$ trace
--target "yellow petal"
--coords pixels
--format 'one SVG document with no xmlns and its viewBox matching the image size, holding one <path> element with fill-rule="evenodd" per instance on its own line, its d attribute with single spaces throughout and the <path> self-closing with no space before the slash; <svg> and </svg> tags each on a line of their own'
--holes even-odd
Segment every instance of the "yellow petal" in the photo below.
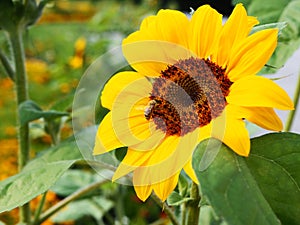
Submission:
<svg viewBox="0 0 300 225">
<path fill-rule="evenodd" d="M 106 89 L 103 94 L 103 98 L 106 102 L 110 97 L 113 102 L 111 105 L 112 115 L 112 126 L 116 135 L 120 141 L 126 146 L 131 146 L 135 145 L 135 149 L 136 148 L 143 145 L 145 150 L 153 149 L 160 140 L 164 137 L 164 133 L 156 131 L 156 126 L 145 118 L 144 111 L 147 106 L 148 102 L 150 101 L 149 96 L 152 89 L 151 85 L 146 78 L 140 76 L 136 73 L 129 73 L 138 79 L 129 82 L 125 85 L 126 81 L 122 84 L 118 94 L 114 96 L 109 96 L 109 92 L 108 88 L 114 88 L 112 84 L 119 85 L 114 79 L 110 84 L 106 85 Z M 116 78 L 116 80 L 127 80 L 122 75 L 130 74 L 124 73 L 119 75 L 119 79 Z M 148 138 L 147 142 L 144 141 Z M 152 144 L 152 146 L 148 145 Z"/>
<path fill-rule="evenodd" d="M 179 174 L 179 172 L 176 173 L 176 174 L 169 178 L 165 180 L 160 182 L 153 185 L 152 184 L 154 191 L 159 198 L 163 201 L 165 201 L 169 195 L 175 188 L 178 182 Z"/>
<path fill-rule="evenodd" d="M 248 18 L 248 27 L 249 33 L 255 25 L 259 24 L 259 22 L 256 17 L 250 16 L 246 17 Z"/>
<path fill-rule="evenodd" d="M 187 53 L 189 56 L 190 54 L 187 48 L 187 33 L 183 32 L 188 26 L 188 18 L 181 12 L 174 10 L 160 10 L 156 16 L 150 16 L 143 21 L 139 31 L 133 33 L 123 40 L 122 48 L 124 56 L 133 68 L 137 71 L 146 76 L 152 77 L 156 77 L 160 75 L 160 72 L 166 69 L 168 64 L 173 64 L 180 58 L 185 58 Z"/>
<path fill-rule="evenodd" d="M 94 155 L 101 154 L 115 149 L 124 146 L 124 144 L 120 142 L 119 138 L 117 137 L 115 133 L 112 125 L 112 121 L 111 112 L 109 112 L 104 118 L 98 128 L 97 135 L 96 133 L 95 146 L 93 152 Z"/>
<path fill-rule="evenodd" d="M 280 131 L 283 129 L 283 125 L 280 119 L 276 114 L 273 108 L 261 107 L 245 107 L 237 106 L 230 104 L 226 107 L 231 109 L 233 115 L 234 113 L 236 118 L 240 119 L 244 118 L 253 123 L 265 129 L 276 131 Z"/>
<path fill-rule="evenodd" d="M 137 186 L 146 186 L 166 179 L 174 174 L 174 172 L 166 176 L 162 176 L 157 170 L 153 171 L 153 169 L 164 170 L 164 160 L 168 158 L 176 148 L 179 139 L 175 137 L 171 137 L 173 138 L 168 138 L 161 143 L 156 149 L 147 151 L 142 151 L 128 148 L 127 153 L 122 162 L 117 169 L 113 177 L 113 181 L 121 177 L 134 170 L 134 184 Z"/>
<path fill-rule="evenodd" d="M 156 21 L 156 18 L 158 18 L 154 15 L 150 15 L 152 16 L 149 16 L 144 19 L 143 20 L 140 26 L 139 32 L 140 31 L 148 31 L 150 28 L 151 30 L 152 24 L 153 23 L 157 22 Z M 149 32 L 149 35 L 154 35 L 156 34 L 152 34 Z M 146 36 L 149 38 L 151 37 Z M 143 40 L 145 39 L 140 39 Z M 153 38 L 154 40 L 154 37 Z"/>
<path fill-rule="evenodd" d="M 180 138 L 173 136 L 169 136 L 155 149 L 151 151 L 152 153 L 150 157 L 138 168 L 134 171 L 135 177 L 134 183 L 139 186 L 143 186 L 160 182 L 167 179 L 172 176 L 177 172 L 182 169 L 183 165 L 179 166 L 175 169 L 173 164 L 177 162 L 171 159 L 174 159 L 174 153 L 177 148 Z"/>
<path fill-rule="evenodd" d="M 167 9 L 165 10 L 160 10 L 156 16 L 150 16 L 144 19 L 140 27 L 139 34 L 133 38 L 129 35 L 125 42 L 126 44 L 138 41 L 158 40 L 175 43 L 180 45 L 187 46 L 187 33 L 184 32 L 184 29 L 188 27 L 189 21 L 186 15 L 180 11 Z"/>
<path fill-rule="evenodd" d="M 164 139 L 164 141 L 153 151 L 155 151 L 150 160 L 149 161 L 148 166 L 151 165 L 155 165 L 165 161 L 167 159 L 175 152 L 178 147 L 178 143 L 180 142 L 180 138 L 176 136 L 169 136 Z"/>
<path fill-rule="evenodd" d="M 147 151 L 152 149 L 156 147 L 161 141 L 164 138 L 165 134 L 159 130 L 156 130 L 156 127 L 150 125 L 154 125 L 144 118 L 144 114 L 139 116 L 132 117 L 124 118 L 126 117 L 121 118 L 113 117 L 113 128 L 116 135 L 120 142 L 126 146 L 130 146 L 134 149 L 142 151 L 143 150 Z M 134 123 L 130 122 L 134 121 Z"/>
<path fill-rule="evenodd" d="M 157 183 L 155 182 L 160 182 L 168 178 L 176 173 L 181 171 L 186 164 L 190 161 L 194 150 L 198 143 L 198 137 L 199 135 L 198 130 L 187 134 L 180 138 L 176 137 L 168 137 L 164 143 L 166 145 L 161 145 L 149 160 L 149 165 L 152 165 L 147 169 L 151 170 L 151 181 Z"/>
<path fill-rule="evenodd" d="M 248 156 L 250 151 L 250 139 L 249 134 L 245 126 L 245 122 L 242 120 L 228 120 L 228 126 L 225 133 L 223 140 L 223 142 L 239 155 L 244 156 Z"/>
<path fill-rule="evenodd" d="M 169 60 L 165 57 L 161 56 L 160 58 L 156 56 L 162 52 L 160 46 L 162 41 L 155 41 L 141 40 L 144 36 L 143 32 L 138 31 L 130 35 L 125 39 L 123 41 L 122 46 L 122 50 L 125 57 L 128 62 L 131 66 L 133 68 L 141 74 L 145 76 L 152 77 L 159 77 L 162 71 L 166 69 L 168 64 L 165 62 Z M 147 49 L 147 52 L 142 50 Z"/>
<path fill-rule="evenodd" d="M 147 201 L 146 200 L 150 195 L 151 194 L 153 189 L 151 185 L 146 185 L 144 186 L 134 186 L 135 191 L 139 199 L 143 201 Z"/>
<path fill-rule="evenodd" d="M 158 145 L 165 135 L 162 131 L 156 129 L 155 124 L 145 118 L 144 111 L 149 101 L 149 97 L 143 97 L 143 95 L 150 95 L 147 92 L 143 93 L 144 90 L 138 90 L 141 88 L 145 78 L 136 80 L 129 84 L 114 97 L 114 102 L 112 106 L 112 110 L 106 119 L 101 122 L 98 133 L 98 137 L 103 137 L 101 140 L 103 145 L 107 148 L 111 149 L 111 145 L 112 139 L 117 146 L 130 146 L 136 149 L 143 150 L 149 150 Z M 97 142 L 97 154 L 100 154 L 100 146 L 101 142 Z M 104 95 L 109 95 L 106 91 Z"/>
<path fill-rule="evenodd" d="M 131 40 L 127 44 L 128 38 L 136 40 L 139 33 L 134 33 L 124 40 L 122 46 L 123 53 L 125 57 L 131 66 L 142 75 L 150 77 L 157 77 L 161 75 L 161 71 L 166 70 L 168 65 L 172 65 L 176 63 L 180 59 L 185 59 L 195 55 L 192 51 L 185 47 L 177 43 L 170 42 L 159 40 L 151 40 L 135 41 Z"/>
<path fill-rule="evenodd" d="M 275 49 L 277 44 L 277 40 L 278 30 L 276 29 L 267 29 L 269 30 L 264 30 L 256 33 L 250 36 L 243 41 L 232 50 L 226 71 L 231 81 L 235 81 L 244 76 L 256 74 L 267 62 L 273 53 Z"/>
<path fill-rule="evenodd" d="M 212 56 L 213 61 L 216 61 L 219 66 L 225 67 L 233 46 L 237 44 L 245 38 L 246 38 L 249 32 L 248 21 L 248 19 L 246 11 L 242 4 L 237 4 L 234 9 L 232 13 L 226 22 L 221 32 L 219 41 L 218 46 L 218 50 L 217 54 Z"/>
<path fill-rule="evenodd" d="M 186 173 L 193 181 L 194 182 L 197 184 L 199 184 L 199 182 L 195 173 L 194 169 L 192 167 L 192 162 L 190 159 L 188 162 L 184 167 L 185 168 L 183 168 Z"/>
<path fill-rule="evenodd" d="M 211 55 L 217 41 L 217 39 L 222 28 L 222 15 L 208 5 L 205 5 L 198 8 L 194 13 L 191 20 L 188 32 L 190 37 L 189 40 L 189 48 L 194 52 L 201 58 L 206 58 Z"/>
<path fill-rule="evenodd" d="M 248 156 L 250 149 L 250 139 L 249 134 L 245 126 L 245 122 L 241 119 L 237 119 L 234 112 L 231 107 L 226 107 L 222 114 L 218 117 L 212 121 L 213 125 L 212 136 L 213 137 L 218 139 L 224 143 L 234 151 L 238 154 L 242 156 Z"/>
<path fill-rule="evenodd" d="M 212 127 L 213 129 L 212 123 L 210 123 L 200 128 L 200 134 L 198 140 L 198 142 L 200 142 L 206 139 L 211 137 L 212 131 Z"/>
<path fill-rule="evenodd" d="M 285 110 L 289 110 L 293 109 L 293 103 L 285 91 L 274 82 L 266 78 L 259 76 L 247 76 L 240 79 L 233 83 L 233 84 L 230 88 L 230 92 L 226 99 L 228 103 L 241 106 L 252 107 L 268 107 L 280 109 Z"/>
<path fill-rule="evenodd" d="M 148 80 L 139 74 L 135 72 L 126 71 L 128 72 L 121 72 L 113 76 L 108 82 L 105 86 L 102 92 L 101 98 L 101 102 L 104 108 L 112 109 L 113 105 L 115 102 L 117 96 L 127 98 L 125 99 L 132 98 L 139 99 L 142 97 L 149 96 L 152 87 Z"/>
<path fill-rule="evenodd" d="M 247 120 L 265 129 L 276 131 L 280 131 L 283 129 L 283 125 L 281 120 L 277 115 L 273 109 L 274 108 L 258 107 L 245 107 L 247 111 L 248 111 L 246 116 L 245 117 Z"/>
<path fill-rule="evenodd" d="M 144 111 L 149 101 L 149 98 L 143 98 L 136 102 L 134 98 L 130 99 L 126 99 L 126 94 L 123 98 L 123 95 L 120 100 L 118 95 L 115 101 L 116 103 L 112 110 L 112 118 L 113 126 L 114 130 L 120 141 L 128 146 L 137 150 L 144 150 L 148 151 L 156 147 L 165 137 L 165 133 L 160 130 L 156 129 L 156 126 L 153 121 L 150 121 L 145 118 Z"/>
<path fill-rule="evenodd" d="M 112 180 L 114 181 L 134 170 L 138 167 L 142 165 L 145 161 L 149 159 L 153 153 L 152 151 L 139 151 L 128 148 L 127 152 L 121 163 L 118 167 L 113 176 Z"/>
<path fill-rule="evenodd" d="M 184 30 L 188 27 L 189 21 L 186 15 L 179 11 L 166 9 L 168 10 L 160 10 L 157 15 L 156 25 L 155 23 L 151 24 L 151 25 L 155 26 L 153 30 L 149 30 L 149 26 L 147 30 L 147 31 L 152 33 L 152 32 L 156 31 L 157 32 L 152 35 L 157 35 L 159 38 L 159 40 L 175 43 L 185 46 L 187 46 L 187 34 Z"/>
<path fill-rule="evenodd" d="M 143 163 L 143 165 L 135 170 L 134 172 L 139 174 L 143 173 L 148 175 L 139 176 L 135 175 L 135 184 L 141 186 L 157 183 L 161 182 L 169 178 L 175 174 L 181 171 L 184 166 L 188 163 L 192 156 L 194 150 L 198 143 L 198 134 L 195 132 L 191 132 L 182 137 L 172 136 L 167 137 L 153 152 L 153 153 L 149 159 Z M 142 171 L 144 172 L 137 172 Z"/>
<path fill-rule="evenodd" d="M 153 189 L 153 187 L 152 182 L 147 181 L 144 179 L 149 179 L 147 178 L 151 177 L 151 171 L 148 170 L 143 168 L 144 167 L 140 167 L 136 169 L 133 174 L 133 182 L 134 188 L 138 197 L 143 201 L 144 201 L 148 198 L 151 193 Z"/>
</svg>

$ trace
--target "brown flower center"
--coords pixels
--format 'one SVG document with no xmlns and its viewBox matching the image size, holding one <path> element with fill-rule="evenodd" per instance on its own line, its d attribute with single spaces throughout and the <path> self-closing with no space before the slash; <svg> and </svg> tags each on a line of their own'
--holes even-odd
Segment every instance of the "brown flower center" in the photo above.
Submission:
<svg viewBox="0 0 300 225">
<path fill-rule="evenodd" d="M 176 64 L 168 66 L 166 70 L 162 71 L 159 78 L 154 79 L 152 92 L 149 98 L 149 103 L 144 112 L 146 120 L 153 120 L 157 128 L 162 130 L 168 135 L 173 135 L 182 136 L 194 130 L 198 127 L 204 126 L 210 123 L 213 118 L 219 117 L 226 105 L 226 101 L 225 97 L 229 94 L 229 89 L 232 83 L 227 76 L 224 69 L 207 59 L 200 59 L 192 57 L 184 60 L 179 60 Z"/>
</svg>

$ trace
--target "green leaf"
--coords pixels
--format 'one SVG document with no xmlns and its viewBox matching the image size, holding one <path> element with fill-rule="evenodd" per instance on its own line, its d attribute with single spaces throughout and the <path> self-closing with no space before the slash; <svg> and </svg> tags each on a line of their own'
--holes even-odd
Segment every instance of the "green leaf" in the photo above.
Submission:
<svg viewBox="0 0 300 225">
<path fill-rule="evenodd" d="M 199 180 L 201 181 L 201 189 L 203 194 L 208 200 L 218 216 L 218 217 L 223 218 L 229 224 L 241 225 L 248 224 L 273 225 L 280 224 L 280 221 L 279 221 L 261 192 L 258 185 L 247 166 L 244 158 L 237 155 L 225 145 L 220 145 L 220 150 L 214 161 L 211 164 L 205 171 L 200 171 L 199 167 L 202 156 L 206 150 L 207 146 L 211 144 L 218 146 L 219 141 L 214 139 L 210 139 L 202 142 L 197 146 L 193 156 L 193 167 Z"/>
<path fill-rule="evenodd" d="M 93 182 L 94 181 L 93 176 L 90 172 L 79 170 L 72 169 L 65 172 L 51 189 L 53 191 L 57 194 L 61 196 L 67 196 L 71 194 L 82 187 L 87 185 Z"/>
<path fill-rule="evenodd" d="M 291 57 L 295 50 L 299 49 L 300 43 L 300 0 L 292 0 L 294 1 L 286 0 L 267 0 L 263 1 L 263 5 L 261 0 L 234 0 L 233 3 L 235 4 L 241 1 L 245 6 L 249 15 L 257 17 L 262 25 L 270 23 L 287 23 L 286 27 L 282 31 L 279 37 L 279 42 L 277 48 L 275 52 L 267 64 L 274 66 L 275 68 L 265 67 L 260 73 L 264 74 L 267 73 L 274 73 L 277 69 L 282 67 L 289 57 Z"/>
<path fill-rule="evenodd" d="M 20 104 L 19 109 L 20 117 L 20 121 L 21 125 L 25 125 L 24 124 L 43 117 L 44 118 L 48 120 L 51 120 L 60 117 L 64 116 L 68 116 L 69 114 L 65 112 L 61 112 L 53 110 L 47 111 L 43 111 L 34 101 L 28 100 Z"/>
<path fill-rule="evenodd" d="M 278 28 L 279 32 L 278 33 L 279 37 L 281 35 L 284 29 L 285 27 L 286 29 L 287 23 L 285 22 L 277 22 L 275 23 L 270 23 L 256 26 L 251 30 L 250 34 L 257 33 L 255 32 L 261 31 L 267 29 Z"/>
<path fill-rule="evenodd" d="M 0 183 L 0 194 L 1 198 L 0 203 L 0 212 L 8 211 L 24 204 L 40 194 L 48 190 L 56 181 L 75 161 L 71 160 L 69 161 L 65 161 L 49 163 L 44 163 L 42 167 L 24 171 L 1 182 Z"/>
<path fill-rule="evenodd" d="M 94 174 L 90 172 L 74 169 L 65 172 L 51 189 L 53 191 L 57 194 L 61 196 L 67 196 L 73 193 L 79 189 L 98 181 L 103 181 L 107 180 L 106 178 L 97 174 Z M 103 176 L 107 171 L 103 170 L 101 173 Z"/>
<path fill-rule="evenodd" d="M 29 201 L 40 194 L 48 190 L 63 174 L 76 160 L 81 160 L 82 156 L 76 146 L 75 139 L 71 139 L 58 146 L 49 149 L 43 152 L 40 156 L 29 162 L 21 172 L 5 180 L 0 182 L 0 212 L 7 211 L 22 205 Z"/>
<path fill-rule="evenodd" d="M 178 182 L 178 189 L 181 196 L 186 196 L 188 194 L 189 184 L 187 178 L 187 177 L 182 174 L 180 174 Z"/>
<path fill-rule="evenodd" d="M 300 218 L 300 140 L 300 134 L 284 133 L 275 133 L 273 134 L 269 134 L 258 138 L 254 138 L 251 142 L 251 154 L 246 160 L 246 162 L 261 191 L 280 220 L 283 224 L 294 225 L 299 224 Z"/>
<path fill-rule="evenodd" d="M 174 191 L 168 196 L 167 203 L 168 201 L 168 205 L 173 206 L 177 206 L 181 205 L 181 204 L 189 201 L 193 199 L 189 198 L 185 198 L 183 197 L 178 193 Z"/>
<path fill-rule="evenodd" d="M 61 211 L 55 215 L 52 219 L 53 222 L 57 223 L 61 223 L 61 222 L 78 220 L 84 216 L 90 216 L 94 217 L 97 221 L 101 220 L 104 215 L 107 211 L 113 207 L 113 202 L 109 200 L 102 197 L 97 196 L 90 199 L 79 200 L 77 201 L 71 202 L 65 210 Z"/>
<path fill-rule="evenodd" d="M 200 215 L 199 225 L 228 225 L 228 224 L 224 222 L 221 218 L 216 218 L 216 216 L 211 206 L 201 206 Z"/>
<path fill-rule="evenodd" d="M 285 7 L 280 16 L 279 21 L 288 23 L 287 24 L 287 27 L 283 30 L 282 35 L 284 39 L 284 40 L 288 41 L 290 40 L 299 39 L 300 33 L 300 20 L 299 16 L 300 8 L 300 1 L 298 0 L 296 1 L 290 1 L 289 4 Z"/>
<path fill-rule="evenodd" d="M 34 159 L 27 164 L 23 170 L 30 170 L 30 169 L 42 167 L 45 163 L 49 163 L 61 161 L 67 161 L 72 160 L 76 161 L 78 160 L 82 160 L 83 158 L 77 146 L 76 140 L 72 137 L 66 140 L 65 140 L 58 145 L 54 147 L 52 147 L 39 153 L 38 157 Z"/>
<path fill-rule="evenodd" d="M 220 142 L 210 142 L 209 146 L 208 144 L 205 151 L 202 156 L 199 166 L 199 170 L 202 171 L 206 170 L 211 164 L 214 160 L 220 150 L 220 146 L 223 144 Z"/>
</svg>

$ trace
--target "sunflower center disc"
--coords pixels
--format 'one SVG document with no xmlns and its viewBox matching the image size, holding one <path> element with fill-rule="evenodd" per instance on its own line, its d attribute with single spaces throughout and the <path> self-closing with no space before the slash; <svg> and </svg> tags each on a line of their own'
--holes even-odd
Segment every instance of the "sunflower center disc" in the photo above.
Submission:
<svg viewBox="0 0 300 225">
<path fill-rule="evenodd" d="M 200 59 L 192 57 L 184 60 L 179 60 L 176 64 L 168 66 L 166 70 L 162 71 L 160 77 L 155 79 L 153 83 L 153 87 L 148 106 L 144 113 L 147 120 L 152 119 L 158 128 L 162 130 L 168 135 L 173 135 L 182 136 L 198 128 L 209 124 L 211 120 L 219 116 L 226 106 L 226 101 L 225 97 L 229 94 L 229 89 L 232 83 L 225 73 L 225 70 L 209 60 Z"/>
</svg>

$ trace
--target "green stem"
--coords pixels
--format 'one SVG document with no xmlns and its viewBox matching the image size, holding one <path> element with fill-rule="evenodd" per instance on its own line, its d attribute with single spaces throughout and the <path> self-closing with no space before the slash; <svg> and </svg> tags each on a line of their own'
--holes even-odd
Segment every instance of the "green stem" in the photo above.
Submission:
<svg viewBox="0 0 300 225">
<path fill-rule="evenodd" d="M 5 54 L 0 50 L 0 61 L 1 61 L 4 68 L 7 74 L 13 82 L 14 80 L 15 82 L 15 73 L 13 68 L 12 68 L 10 63 Z"/>
<path fill-rule="evenodd" d="M 181 206 L 181 224 L 184 225 L 186 224 L 186 203 L 183 203 Z"/>
<path fill-rule="evenodd" d="M 153 193 L 151 196 L 151 197 L 163 210 L 167 215 L 171 221 L 173 225 L 180 225 L 180 224 L 172 210 L 166 203 L 161 201 L 161 200 L 157 195 Z"/>
<path fill-rule="evenodd" d="M 15 67 L 15 76 L 16 80 L 15 80 L 17 100 L 17 106 L 18 108 L 20 104 L 28 99 L 27 76 L 25 66 L 25 55 L 24 50 L 22 32 L 23 34 L 23 26 L 18 26 L 13 29 L 9 31 L 9 37 L 11 44 L 14 57 Z M 20 119 L 21 115 L 19 113 L 17 108 L 17 119 L 19 127 L 18 132 L 19 147 L 18 154 L 18 169 L 20 172 L 27 163 L 29 159 L 29 127 L 28 123 L 24 124 L 25 125 L 20 125 Z M 26 224 L 30 224 L 30 207 L 28 203 L 21 207 L 20 208 L 20 221 Z"/>
<path fill-rule="evenodd" d="M 25 56 L 23 44 L 22 33 L 22 29 L 16 29 L 15 32 L 10 32 L 10 39 L 13 51 L 15 63 L 16 79 L 17 104 L 19 106 L 20 104 L 28 99 L 27 80 L 27 76 L 25 68 Z M 24 167 L 29 159 L 29 141 L 28 128 L 28 124 L 24 124 L 26 125 L 19 126 L 19 139 L 20 145 L 19 150 L 19 172 Z M 18 120 L 19 125 L 20 123 L 20 116 L 17 108 Z"/>
<path fill-rule="evenodd" d="M 50 208 L 42 214 L 38 220 L 33 223 L 33 225 L 39 225 L 65 206 L 72 201 L 79 198 L 84 195 L 94 190 L 99 188 L 99 186 L 109 181 L 107 180 L 103 180 L 91 184 L 85 187 L 78 190 L 72 194 L 62 200 L 52 207 Z"/>
<path fill-rule="evenodd" d="M 295 109 L 290 111 L 289 115 L 288 116 L 287 122 L 285 127 L 285 131 L 290 131 L 293 123 L 294 118 L 297 108 L 299 102 L 300 92 L 300 72 L 299 72 L 297 85 L 294 96 L 294 105 Z"/>
<path fill-rule="evenodd" d="M 199 192 L 199 189 L 197 184 L 193 182 L 192 185 L 191 189 L 190 196 L 193 200 L 190 201 L 188 205 L 188 214 L 187 225 L 198 225 L 199 221 L 200 208 L 199 203 L 201 199 Z"/>
<path fill-rule="evenodd" d="M 117 222 L 118 220 L 120 224 L 122 224 L 122 220 L 124 216 L 124 209 L 123 192 L 124 188 L 123 187 L 119 185 L 117 188 L 118 188 L 118 194 L 119 192 L 118 196 L 114 196 L 116 197 L 115 200 L 116 203 L 115 210 Z"/>
<path fill-rule="evenodd" d="M 38 220 L 44 206 L 46 198 L 47 192 L 47 190 L 44 194 L 43 192 L 42 198 L 39 203 L 39 205 L 35 213 L 34 220 L 33 219 L 33 224 L 35 224 Z"/>
</svg>

